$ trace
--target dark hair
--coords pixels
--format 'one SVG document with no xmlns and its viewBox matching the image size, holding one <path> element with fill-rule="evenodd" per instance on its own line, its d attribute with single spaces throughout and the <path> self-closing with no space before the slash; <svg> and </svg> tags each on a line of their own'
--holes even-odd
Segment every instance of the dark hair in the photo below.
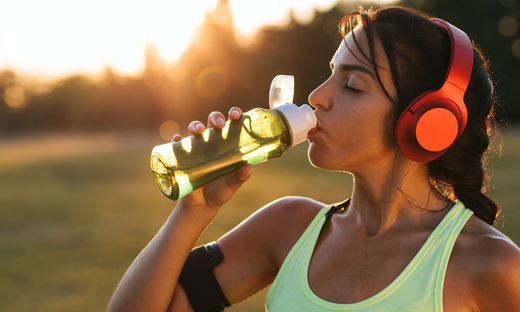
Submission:
<svg viewBox="0 0 520 312">
<path fill-rule="evenodd" d="M 409 8 L 394 6 L 388 6 L 366 11 L 361 8 L 346 15 L 340 22 L 340 31 L 343 38 L 361 23 L 368 41 L 370 55 L 365 57 L 372 65 L 379 83 L 389 99 L 396 105 L 395 124 L 398 117 L 411 101 L 424 92 L 439 89 L 444 82 L 448 68 L 451 54 L 451 43 L 447 33 L 433 23 L 427 14 Z M 483 194 L 486 190 L 488 177 L 484 169 L 486 161 L 485 153 L 490 145 L 491 134 L 497 130 L 494 118 L 494 90 L 488 63 L 481 50 L 473 44 L 474 56 L 473 68 L 469 84 L 464 97 L 468 112 L 468 120 L 465 130 L 453 146 L 442 156 L 426 164 L 432 185 L 453 201 L 458 199 L 478 217 L 489 224 L 493 224 L 499 212 L 499 205 Z M 392 99 L 381 82 L 375 61 L 374 42 L 375 35 L 379 39 L 389 62 L 390 69 L 397 94 L 397 100 Z M 358 44 L 353 32 L 354 43 Z"/>
</svg>

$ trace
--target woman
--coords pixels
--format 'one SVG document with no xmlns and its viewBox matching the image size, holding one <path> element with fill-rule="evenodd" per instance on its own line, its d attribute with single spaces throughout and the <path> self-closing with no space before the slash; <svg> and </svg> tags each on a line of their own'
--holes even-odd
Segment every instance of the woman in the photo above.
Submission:
<svg viewBox="0 0 520 312">
<path fill-rule="evenodd" d="M 224 260 L 212 262 L 218 257 L 215 245 L 196 250 L 186 260 L 198 238 L 222 206 L 249 177 L 252 169 L 250 165 L 212 182 L 181 199 L 164 226 L 133 263 L 117 288 L 109 307 L 110 311 L 186 311 L 221 307 L 241 301 L 272 283 L 267 299 L 267 311 L 520 311 L 520 251 L 516 245 L 492 227 L 499 207 L 481 192 L 485 181 L 482 160 L 489 143 L 488 133 L 493 124 L 493 87 L 487 69 L 487 63 L 478 49 L 470 47 L 468 82 L 462 106 L 467 107 L 467 120 L 460 116 L 464 131 L 453 135 L 454 145 L 427 161 L 405 150 L 394 134 L 396 126 L 410 103 L 422 93 L 442 87 L 450 69 L 469 59 L 456 57 L 451 48 L 462 44 L 450 42 L 450 26 L 412 10 L 400 7 L 388 7 L 366 12 L 359 10 L 347 14 L 341 24 L 344 38 L 331 62 L 332 76 L 310 95 L 309 101 L 315 108 L 318 126 L 309 133 L 309 158 L 314 166 L 330 170 L 350 172 L 354 176 L 355 186 L 350 200 L 334 208 L 307 198 L 283 198 L 264 207 L 217 241 Z M 223 128 L 224 114 L 214 112 L 209 115 L 207 127 Z M 192 122 L 189 127 L 190 134 L 201 133 L 206 128 L 201 122 Z M 239 118 L 241 110 L 233 107 L 228 115 L 232 119 Z M 185 262 L 181 284 L 177 283 Z"/>
</svg>

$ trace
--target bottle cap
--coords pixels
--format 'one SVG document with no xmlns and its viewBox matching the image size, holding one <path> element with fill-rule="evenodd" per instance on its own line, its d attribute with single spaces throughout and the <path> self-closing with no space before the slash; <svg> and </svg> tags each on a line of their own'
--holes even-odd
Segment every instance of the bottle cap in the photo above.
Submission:
<svg viewBox="0 0 520 312">
<path fill-rule="evenodd" d="M 312 109 L 309 105 L 305 104 L 299 107 L 294 104 L 287 104 L 279 106 L 275 108 L 284 115 L 291 129 L 292 137 L 292 142 L 291 147 L 301 143 L 305 141 L 307 137 L 307 133 L 312 129 L 316 127 L 317 123 L 316 117 Z"/>
<path fill-rule="evenodd" d="M 292 103 L 294 94 L 294 77 L 290 75 L 277 75 L 272 81 L 270 89 L 269 98 L 269 104 L 271 110 L 287 103 Z"/>
</svg>

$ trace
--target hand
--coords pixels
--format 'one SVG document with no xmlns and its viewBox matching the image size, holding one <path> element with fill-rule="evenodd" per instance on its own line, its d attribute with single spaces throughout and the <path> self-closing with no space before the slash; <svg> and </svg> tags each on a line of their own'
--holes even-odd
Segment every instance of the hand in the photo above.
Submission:
<svg viewBox="0 0 520 312">
<path fill-rule="evenodd" d="M 178 203 L 182 203 L 184 207 L 192 209 L 213 209 L 215 214 L 221 206 L 228 201 L 237 190 L 249 179 L 252 169 L 252 165 L 245 165 L 236 172 L 232 172 L 208 183 L 202 187 L 195 190 L 181 199 Z M 207 128 L 201 121 L 194 121 L 189 124 L 188 129 L 189 135 L 202 134 L 208 128 L 215 127 L 221 130 L 226 124 L 225 116 L 220 112 L 214 111 L 208 117 Z M 230 119 L 240 119 L 242 113 L 241 109 L 237 107 L 232 107 L 228 114 Z M 172 140 L 174 142 L 179 141 L 183 138 L 177 133 Z"/>
</svg>

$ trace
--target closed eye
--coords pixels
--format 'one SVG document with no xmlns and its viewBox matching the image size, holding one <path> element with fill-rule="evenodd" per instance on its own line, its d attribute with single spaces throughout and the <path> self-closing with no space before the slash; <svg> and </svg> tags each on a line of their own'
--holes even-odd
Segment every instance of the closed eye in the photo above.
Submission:
<svg viewBox="0 0 520 312">
<path fill-rule="evenodd" d="M 361 92 L 362 91 L 351 87 L 347 85 L 345 85 L 345 89 L 346 89 L 350 92 L 354 94 Z"/>
</svg>

